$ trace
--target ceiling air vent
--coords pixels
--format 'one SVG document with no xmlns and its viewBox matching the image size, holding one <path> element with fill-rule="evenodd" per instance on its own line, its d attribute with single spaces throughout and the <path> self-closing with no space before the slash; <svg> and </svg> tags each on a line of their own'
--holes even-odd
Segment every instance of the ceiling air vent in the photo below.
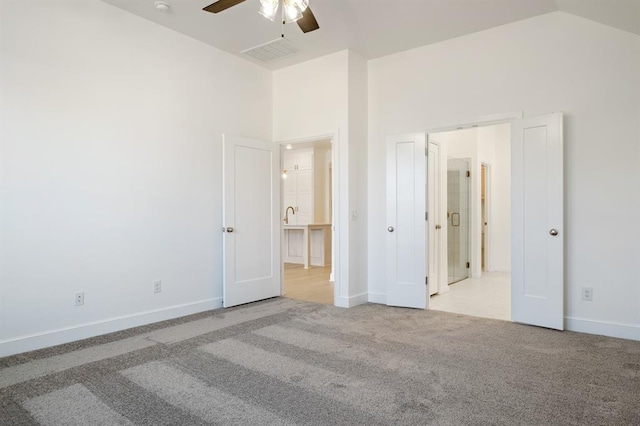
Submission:
<svg viewBox="0 0 640 426">
<path fill-rule="evenodd" d="M 268 42 L 245 50 L 241 52 L 261 62 L 268 63 L 296 54 L 300 51 L 296 46 L 284 37 L 279 38 Z"/>
</svg>

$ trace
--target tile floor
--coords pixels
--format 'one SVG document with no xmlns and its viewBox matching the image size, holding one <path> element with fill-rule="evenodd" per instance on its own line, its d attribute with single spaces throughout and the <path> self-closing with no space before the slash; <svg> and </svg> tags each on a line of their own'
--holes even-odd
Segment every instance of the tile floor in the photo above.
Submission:
<svg viewBox="0 0 640 426">
<path fill-rule="evenodd" d="M 479 279 L 470 278 L 448 286 L 451 290 L 445 294 L 431 296 L 429 302 L 429 309 L 482 317 L 511 321 L 510 298 L 510 272 L 484 272 Z"/>
</svg>

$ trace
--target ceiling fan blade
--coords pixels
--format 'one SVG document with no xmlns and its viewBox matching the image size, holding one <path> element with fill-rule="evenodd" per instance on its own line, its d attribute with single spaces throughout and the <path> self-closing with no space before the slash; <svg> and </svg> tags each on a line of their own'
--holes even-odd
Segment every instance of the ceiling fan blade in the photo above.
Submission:
<svg viewBox="0 0 640 426">
<path fill-rule="evenodd" d="M 218 1 L 202 9 L 208 12 L 214 13 L 218 13 L 229 8 L 245 1 L 246 0 L 218 0 Z"/>
<path fill-rule="evenodd" d="M 297 22 L 301 30 L 306 33 L 319 29 L 318 23 L 313 13 L 308 6 L 302 14 L 302 18 L 300 18 Z"/>
</svg>

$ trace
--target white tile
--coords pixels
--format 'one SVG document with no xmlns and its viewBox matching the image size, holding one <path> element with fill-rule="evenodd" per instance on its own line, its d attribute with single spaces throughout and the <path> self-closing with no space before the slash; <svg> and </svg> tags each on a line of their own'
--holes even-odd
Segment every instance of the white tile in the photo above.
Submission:
<svg viewBox="0 0 640 426">
<path fill-rule="evenodd" d="M 445 294 L 430 296 L 429 308 L 436 310 L 481 317 L 511 321 L 510 294 L 510 274 L 502 272 L 483 272 L 482 278 L 476 279 L 470 278 L 460 282 L 450 285 L 450 291 Z"/>
</svg>

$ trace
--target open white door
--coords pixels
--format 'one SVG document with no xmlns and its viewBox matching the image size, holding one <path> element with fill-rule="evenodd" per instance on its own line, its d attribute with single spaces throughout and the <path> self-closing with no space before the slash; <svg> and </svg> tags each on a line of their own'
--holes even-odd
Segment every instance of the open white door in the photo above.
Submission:
<svg viewBox="0 0 640 426">
<path fill-rule="evenodd" d="M 387 140 L 387 240 L 388 256 L 387 305 L 425 309 L 426 305 L 425 266 L 426 262 L 425 215 L 425 134 L 390 135 Z"/>
<path fill-rule="evenodd" d="M 279 175 L 279 162 L 278 145 L 268 142 L 231 135 L 223 135 L 223 285 L 223 306 L 228 307 L 281 295 L 280 272 Z"/>
<path fill-rule="evenodd" d="M 439 280 L 440 252 L 441 248 L 440 243 L 441 232 L 440 217 L 440 156 L 439 145 L 428 140 L 427 172 L 427 210 L 428 214 L 427 223 L 427 233 L 428 249 L 427 264 L 428 288 L 429 296 L 436 294 L 439 290 Z"/>
<path fill-rule="evenodd" d="M 543 116 L 516 120 L 512 122 L 512 275 L 512 321 L 563 330 L 563 300 L 564 290 L 563 267 L 564 263 L 563 192 L 563 125 L 561 112 Z"/>
</svg>

